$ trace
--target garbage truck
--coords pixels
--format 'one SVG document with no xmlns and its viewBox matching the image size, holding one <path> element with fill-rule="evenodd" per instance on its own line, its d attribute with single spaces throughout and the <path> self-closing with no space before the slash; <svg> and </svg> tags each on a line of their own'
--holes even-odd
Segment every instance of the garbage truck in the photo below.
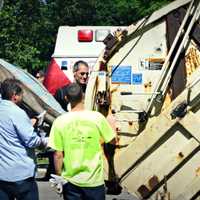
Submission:
<svg viewBox="0 0 200 200">
<path fill-rule="evenodd" d="M 113 167 L 118 178 L 119 184 L 126 189 L 138 199 L 147 199 L 156 200 L 160 199 L 171 200 L 189 200 L 200 199 L 200 78 L 200 0 L 176 0 L 140 20 L 133 25 L 128 26 L 127 28 L 109 35 L 104 40 L 105 47 L 99 56 L 90 77 L 86 91 L 85 100 L 85 108 L 91 110 L 96 110 L 102 113 L 106 116 L 112 114 L 116 122 L 116 130 L 118 141 L 116 146 Z"/>
</svg>

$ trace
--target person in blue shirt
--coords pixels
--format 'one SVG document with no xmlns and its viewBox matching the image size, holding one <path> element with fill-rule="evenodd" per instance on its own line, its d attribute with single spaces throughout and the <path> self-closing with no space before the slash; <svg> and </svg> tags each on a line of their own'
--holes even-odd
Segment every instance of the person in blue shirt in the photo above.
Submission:
<svg viewBox="0 0 200 200">
<path fill-rule="evenodd" d="M 1 95 L 0 106 L 0 173 L 0 200 L 38 200 L 39 198 L 38 191 L 38 187 L 34 177 L 35 177 L 36 167 L 34 153 L 34 147 L 46 146 L 47 142 L 46 138 L 42 138 L 35 132 L 30 119 L 26 113 L 18 106 L 22 101 L 23 95 L 23 91 L 22 87 L 21 82 L 15 79 L 7 79 L 2 82 L 0 90 Z"/>
</svg>

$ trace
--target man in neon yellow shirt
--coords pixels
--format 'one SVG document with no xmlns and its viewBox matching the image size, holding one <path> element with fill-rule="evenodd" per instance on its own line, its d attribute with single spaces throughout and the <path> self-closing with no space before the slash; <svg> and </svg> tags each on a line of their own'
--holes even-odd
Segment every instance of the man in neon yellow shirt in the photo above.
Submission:
<svg viewBox="0 0 200 200">
<path fill-rule="evenodd" d="M 93 111 L 88 111 L 84 110 L 83 95 L 81 88 L 77 83 L 73 83 L 68 86 L 67 97 L 71 105 L 71 111 L 60 116 L 53 123 L 49 139 L 49 146 L 56 150 L 54 158 L 55 160 L 55 164 L 56 174 L 60 175 L 69 182 L 63 186 L 63 195 L 65 200 L 104 200 L 105 198 L 104 178 L 103 155 L 101 144 L 103 141 L 107 143 L 115 143 L 115 134 L 105 117 L 101 113 Z"/>
</svg>

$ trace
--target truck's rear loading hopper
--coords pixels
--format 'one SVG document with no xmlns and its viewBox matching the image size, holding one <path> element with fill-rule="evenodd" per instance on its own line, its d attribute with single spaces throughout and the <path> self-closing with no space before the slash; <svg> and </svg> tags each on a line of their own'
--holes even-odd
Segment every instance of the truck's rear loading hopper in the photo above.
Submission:
<svg viewBox="0 0 200 200">
<path fill-rule="evenodd" d="M 199 199 L 200 193 L 200 138 L 199 134 L 200 126 L 200 36 L 200 4 L 199 0 L 179 0 L 173 2 L 167 6 L 140 21 L 134 26 L 128 27 L 127 32 L 123 32 L 106 39 L 107 46 L 100 56 L 95 66 L 95 72 L 92 74 L 87 87 L 85 104 L 88 109 L 96 109 L 103 113 L 107 113 L 109 109 L 114 113 L 119 139 L 119 149 L 117 149 L 115 157 L 115 167 L 121 184 L 140 199 L 190 200 Z"/>
</svg>

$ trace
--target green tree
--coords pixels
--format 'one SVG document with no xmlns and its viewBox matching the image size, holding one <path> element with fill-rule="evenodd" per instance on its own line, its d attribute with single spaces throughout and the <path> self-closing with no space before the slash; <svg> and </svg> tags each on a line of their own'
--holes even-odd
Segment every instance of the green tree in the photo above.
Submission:
<svg viewBox="0 0 200 200">
<path fill-rule="evenodd" d="M 52 43 L 52 37 L 48 38 L 47 33 L 48 27 L 51 26 L 48 21 L 44 14 L 45 9 L 41 3 L 37 0 L 22 1 L 12 0 L 5 0 L 4 5 L 0 13 L 0 50 L 0 57 L 5 59 L 14 64 L 19 65 L 24 68 L 28 69 L 30 71 L 35 68 L 42 68 L 45 63 L 46 66 L 45 60 L 49 55 L 49 43 Z"/>
<path fill-rule="evenodd" d="M 82 1 L 72 0 L 46 0 L 45 3 L 41 0 L 31 0 L 27 1 L 21 0 L 4 0 L 4 5 L 0 12 L 0 57 L 3 58 L 12 63 L 27 69 L 31 72 L 33 69 L 41 69 L 47 67 L 54 49 L 58 27 L 62 25 L 76 26 L 77 25 L 93 25 L 126 26 L 145 16 L 150 14 L 155 10 L 170 2 L 171 0 L 91 0 L 86 0 Z"/>
</svg>

